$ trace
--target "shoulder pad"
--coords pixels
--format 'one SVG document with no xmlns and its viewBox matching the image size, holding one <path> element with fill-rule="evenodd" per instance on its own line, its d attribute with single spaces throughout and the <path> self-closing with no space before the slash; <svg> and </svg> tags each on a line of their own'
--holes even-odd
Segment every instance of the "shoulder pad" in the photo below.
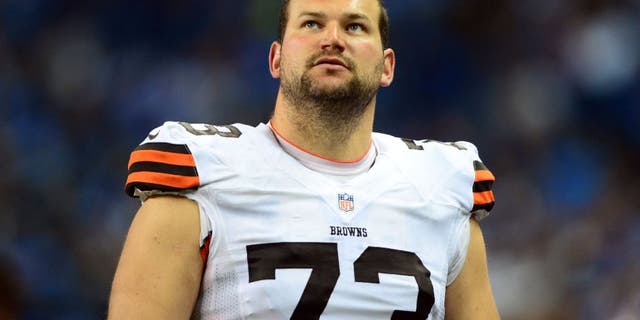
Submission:
<svg viewBox="0 0 640 320">
<path fill-rule="evenodd" d="M 197 157 L 201 150 L 203 136 L 215 136 L 236 138 L 243 134 L 234 126 L 215 126 L 203 124 L 192 124 L 181 122 L 165 122 L 163 125 L 152 130 L 144 141 L 131 153 L 128 165 L 128 175 L 124 191 L 130 196 L 136 196 L 136 190 L 145 191 L 174 192 L 197 189 L 201 184 L 201 176 L 198 172 Z"/>
<path fill-rule="evenodd" d="M 443 179 L 438 192 L 429 194 L 441 201 L 458 205 L 466 211 L 472 213 L 478 220 L 486 217 L 494 205 L 495 201 L 492 189 L 495 178 L 489 169 L 483 164 L 478 155 L 478 151 L 475 145 L 467 141 L 449 142 L 442 142 L 434 140 L 416 140 L 399 138 L 388 136 L 378 135 L 384 144 L 385 149 L 396 154 L 396 160 L 407 164 L 412 172 L 421 172 L 413 175 L 416 185 L 423 186 L 425 190 L 433 190 L 429 186 L 432 182 Z M 408 158 L 407 153 L 416 155 Z"/>
<path fill-rule="evenodd" d="M 471 212 L 479 219 L 484 218 L 493 207 L 495 203 L 495 200 L 492 188 L 495 178 L 491 171 L 488 169 L 480 159 L 478 153 L 476 146 L 469 142 L 463 141 L 455 142 L 455 144 L 462 147 L 467 150 L 467 156 L 473 164 L 474 174 L 474 182 L 472 187 L 473 193 L 473 205 Z"/>
<path fill-rule="evenodd" d="M 472 186 L 473 198 L 473 205 L 470 211 L 479 220 L 487 216 L 495 204 L 495 198 L 492 189 L 495 178 L 491 171 L 486 167 L 479 157 L 477 147 L 470 142 L 460 141 L 454 144 L 465 149 L 467 158 L 467 163 L 473 163 L 474 177 L 474 181 Z"/>
</svg>

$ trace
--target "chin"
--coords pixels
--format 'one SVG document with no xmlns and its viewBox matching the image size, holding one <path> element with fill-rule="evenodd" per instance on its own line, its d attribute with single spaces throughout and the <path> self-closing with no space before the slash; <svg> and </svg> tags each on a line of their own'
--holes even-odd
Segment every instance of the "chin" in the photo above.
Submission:
<svg viewBox="0 0 640 320">
<path fill-rule="evenodd" d="M 346 90 L 348 86 L 346 82 L 342 83 L 320 84 L 316 84 L 312 87 L 312 91 L 323 94 L 333 94 L 337 92 L 342 92 Z"/>
<path fill-rule="evenodd" d="M 323 76 L 314 79 L 313 84 L 313 88 L 320 90 L 333 90 L 343 88 L 347 86 L 350 80 L 342 77 L 328 76 Z"/>
</svg>

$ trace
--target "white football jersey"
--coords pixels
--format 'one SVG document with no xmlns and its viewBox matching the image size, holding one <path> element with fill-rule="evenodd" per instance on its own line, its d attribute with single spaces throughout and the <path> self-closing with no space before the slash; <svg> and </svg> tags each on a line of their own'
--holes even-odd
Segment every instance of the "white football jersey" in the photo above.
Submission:
<svg viewBox="0 0 640 320">
<path fill-rule="evenodd" d="M 194 319 L 320 319 L 333 320 L 368 319 L 444 319 L 445 291 L 460 271 L 464 262 L 469 238 L 469 218 L 473 213 L 480 219 L 493 207 L 492 175 L 481 163 L 475 147 L 468 142 L 446 143 L 426 140 L 416 141 L 375 133 L 372 139 L 377 151 L 374 165 L 366 172 L 343 183 L 306 167 L 282 149 L 269 126 L 262 124 L 256 127 L 239 124 L 220 126 L 168 122 L 154 130 L 131 155 L 126 190 L 129 195 L 145 197 L 158 193 L 178 193 L 196 201 L 200 208 L 202 253 L 206 265 Z"/>
</svg>

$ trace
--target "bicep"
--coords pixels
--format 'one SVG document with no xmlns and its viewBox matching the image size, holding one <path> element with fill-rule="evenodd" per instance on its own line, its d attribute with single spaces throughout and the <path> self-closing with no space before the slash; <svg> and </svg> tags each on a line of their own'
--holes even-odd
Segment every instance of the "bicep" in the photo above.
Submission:
<svg viewBox="0 0 640 320">
<path fill-rule="evenodd" d="M 131 318 L 144 319 L 188 319 L 192 312 L 198 293 L 203 269 L 203 265 L 199 252 L 199 238 L 200 230 L 198 204 L 185 198 L 173 197 L 148 198 L 137 213 L 131 225 L 114 278 L 110 300 L 109 311 L 109 319 Z"/>
<path fill-rule="evenodd" d="M 495 303 L 493 296 L 488 273 L 485 244 L 479 224 L 475 219 L 470 219 L 470 239 L 464 266 L 461 272 L 453 283 L 446 289 L 445 308 L 446 319 L 499 319 L 499 315 Z"/>
</svg>

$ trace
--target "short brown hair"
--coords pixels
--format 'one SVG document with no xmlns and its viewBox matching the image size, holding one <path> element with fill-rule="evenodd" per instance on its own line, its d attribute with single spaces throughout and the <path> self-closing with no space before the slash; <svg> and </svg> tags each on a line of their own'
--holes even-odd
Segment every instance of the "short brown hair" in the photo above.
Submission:
<svg viewBox="0 0 640 320">
<path fill-rule="evenodd" d="M 381 13 L 379 19 L 379 29 L 381 37 L 381 41 L 384 48 L 388 48 L 389 44 L 389 19 L 387 11 L 383 0 L 378 0 L 381 9 Z M 284 0 L 280 11 L 279 24 L 278 29 L 279 41 L 282 42 L 285 33 L 288 20 L 288 11 L 290 0 Z"/>
</svg>

